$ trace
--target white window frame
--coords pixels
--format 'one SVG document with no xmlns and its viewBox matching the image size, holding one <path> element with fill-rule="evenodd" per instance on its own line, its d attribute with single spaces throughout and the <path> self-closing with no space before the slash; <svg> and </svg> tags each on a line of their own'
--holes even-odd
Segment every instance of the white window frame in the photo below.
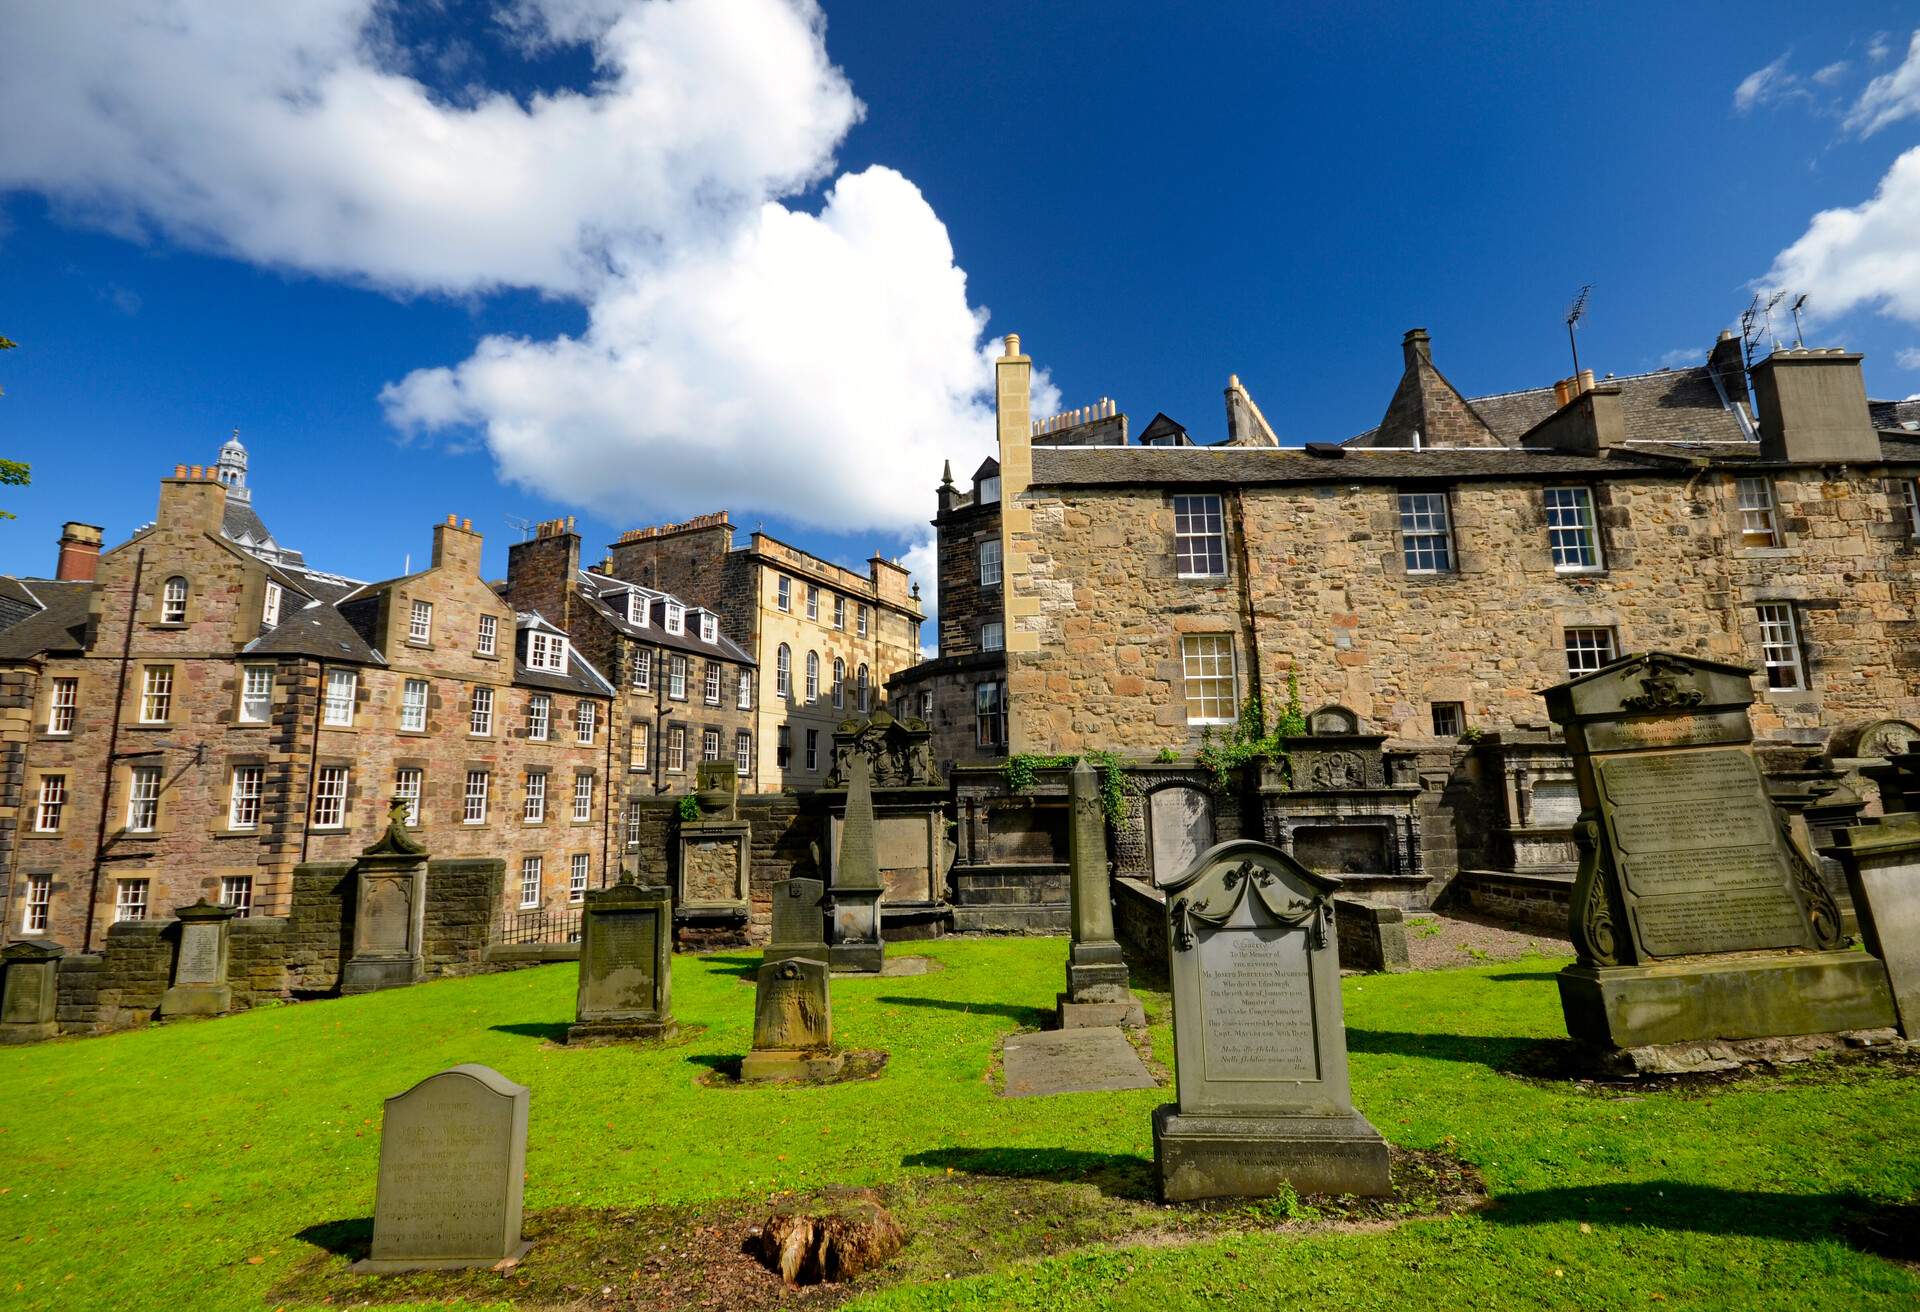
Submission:
<svg viewBox="0 0 1920 1312">
<path fill-rule="evenodd" d="M 1769 692 L 1804 692 L 1809 687 L 1795 609 L 1790 601 L 1760 602 L 1756 608 L 1760 629 L 1762 662 Z"/>
<path fill-rule="evenodd" d="M 262 626 L 271 629 L 277 627 L 280 621 L 284 598 L 284 590 L 280 584 L 272 580 L 268 580 L 265 586 L 262 613 Z"/>
<path fill-rule="evenodd" d="M 1920 540 L 1920 477 L 1906 476 L 1899 480 L 1901 486 L 1908 519 L 1908 537 L 1912 540 Z"/>
<path fill-rule="evenodd" d="M 738 672 L 738 678 L 736 708 L 743 710 L 751 709 L 753 696 L 752 673 L 749 669 L 743 667 Z"/>
<path fill-rule="evenodd" d="M 235 912 L 235 919 L 250 919 L 253 900 L 253 877 L 244 875 L 226 875 L 221 877 L 219 895 L 219 905 L 232 908 Z"/>
<path fill-rule="evenodd" d="M 353 723 L 355 702 L 358 690 L 356 670 L 331 668 L 327 672 L 327 681 L 322 722 L 328 727 L 350 727 Z"/>
<path fill-rule="evenodd" d="M 1740 517 L 1739 540 L 1743 548 L 1763 549 L 1781 547 L 1776 505 L 1771 478 L 1764 475 L 1739 477 L 1736 481 L 1736 503 Z"/>
<path fill-rule="evenodd" d="M 1561 573 L 1595 573 L 1604 571 L 1605 563 L 1598 529 L 1597 512 L 1592 489 L 1586 485 L 1543 488 L 1543 505 L 1548 532 L 1550 553 L 1555 571 Z"/>
<path fill-rule="evenodd" d="M 52 680 L 47 725 L 47 733 L 51 735 L 69 736 L 73 733 L 77 714 L 77 690 L 79 681 L 77 677 L 57 677 Z"/>
<path fill-rule="evenodd" d="M 174 667 L 170 665 L 155 665 L 143 667 L 140 713 L 140 724 L 165 724 L 171 721 Z"/>
<path fill-rule="evenodd" d="M 334 765 L 318 767 L 315 781 L 312 824 L 313 828 L 330 830 L 344 828 L 346 823 L 346 809 L 351 767 Z"/>
<path fill-rule="evenodd" d="M 858 668 L 856 679 L 857 709 L 863 714 L 869 712 L 871 707 L 871 686 L 868 666 L 863 662 Z"/>
<path fill-rule="evenodd" d="M 159 798 L 161 789 L 162 772 L 159 766 L 135 765 L 129 771 L 129 792 L 126 822 L 126 830 L 131 833 L 152 833 L 157 827 Z"/>
<path fill-rule="evenodd" d="M 684 636 L 685 630 L 685 606 L 676 600 L 669 599 L 665 605 L 665 617 L 664 624 L 665 630 L 669 635 Z"/>
<path fill-rule="evenodd" d="M 792 581 L 790 577 L 785 575 L 778 575 L 776 583 L 776 608 L 783 612 L 791 613 L 791 595 Z"/>
<path fill-rule="evenodd" d="M 976 746 L 987 748 L 1005 748 L 1007 740 L 1007 712 L 1004 681 L 994 681 L 975 685 Z"/>
<path fill-rule="evenodd" d="M 809 772 L 814 772 L 818 770 L 819 757 L 819 731 L 813 727 L 805 730 L 805 769 Z"/>
<path fill-rule="evenodd" d="M 833 628 L 840 631 L 845 630 L 846 600 L 844 596 L 835 593 L 833 600 Z"/>
<path fill-rule="evenodd" d="M 868 607 L 863 603 L 858 603 L 856 607 L 856 634 L 860 637 L 867 637 L 869 630 L 869 616 Z"/>
<path fill-rule="evenodd" d="M 543 770 L 533 770 L 526 773 L 524 782 L 523 823 L 531 825 L 544 823 L 545 815 L 547 784 L 547 772 Z"/>
<path fill-rule="evenodd" d="M 591 858 L 589 853 L 575 853 L 570 858 L 568 900 L 572 902 L 582 902 L 590 880 Z"/>
<path fill-rule="evenodd" d="M 667 745 L 667 758 L 665 767 L 668 772 L 683 773 L 685 766 L 685 727 L 680 725 L 669 726 Z"/>
<path fill-rule="evenodd" d="M 735 749 L 736 773 L 743 778 L 751 773 L 752 737 L 749 731 L 742 729 L 736 731 Z"/>
<path fill-rule="evenodd" d="M 594 775 L 582 772 L 575 775 L 572 806 L 572 820 L 576 823 L 584 823 L 592 820 L 592 814 L 594 791 Z"/>
<path fill-rule="evenodd" d="M 644 828 L 644 811 L 640 804 L 638 798 L 629 800 L 626 816 L 625 838 L 627 847 L 635 847 L 640 843 Z"/>
<path fill-rule="evenodd" d="M 408 678 L 403 682 L 400 729 L 412 732 L 424 732 L 428 726 L 428 712 L 430 697 L 430 688 L 428 680 Z"/>
<path fill-rule="evenodd" d="M 258 828 L 261 812 L 264 787 L 264 766 L 256 764 L 242 764 L 234 766 L 230 779 L 227 829 L 235 831 L 250 831 Z"/>
<path fill-rule="evenodd" d="M 477 737 L 491 736 L 494 706 L 494 691 L 491 687 L 475 686 L 472 692 L 470 703 L 470 736 Z"/>
<path fill-rule="evenodd" d="M 473 825 L 483 824 L 487 822 L 490 780 L 490 772 L 485 770 L 467 770 L 463 796 L 463 823 Z"/>
<path fill-rule="evenodd" d="M 496 655 L 497 650 L 498 617 L 490 614 L 483 614 L 478 619 L 477 650 L 478 654 L 486 656 Z"/>
<path fill-rule="evenodd" d="M 675 653 L 669 657 L 669 678 L 668 695 L 670 699 L 684 701 L 687 697 L 687 685 L 690 661 L 687 656 Z"/>
<path fill-rule="evenodd" d="M 1004 651 L 1004 621 L 988 621 L 981 626 L 980 650 L 984 652 Z"/>
<path fill-rule="evenodd" d="M 22 934 L 43 934 L 48 931 L 50 919 L 51 891 L 52 875 L 45 873 L 27 875 L 21 930 Z"/>
<path fill-rule="evenodd" d="M 1234 723 L 1238 709 L 1237 654 L 1230 634 L 1185 634 L 1181 642 L 1183 694 L 1188 725 L 1221 725 Z"/>
<path fill-rule="evenodd" d="M 419 645 L 425 645 L 431 642 L 432 612 L 433 608 L 431 603 L 423 600 L 415 599 L 410 602 L 409 623 L 407 642 Z"/>
<path fill-rule="evenodd" d="M 1404 569 L 1408 575 L 1433 575 L 1451 573 L 1454 569 L 1454 554 L 1448 495 L 1443 491 L 1403 491 L 1398 494 L 1398 511 Z"/>
<path fill-rule="evenodd" d="M 549 740 L 551 727 L 551 715 L 552 699 L 550 695 L 543 693 L 534 693 L 529 696 L 527 711 L 527 736 L 530 741 L 544 742 Z"/>
<path fill-rule="evenodd" d="M 977 485 L 977 505 L 984 505 L 996 503 L 1001 499 L 1001 476 L 997 474 L 981 478 Z"/>
<path fill-rule="evenodd" d="M 144 921 L 147 917 L 150 882 L 147 878 L 127 878 L 116 880 L 114 923 Z"/>
<path fill-rule="evenodd" d="M 575 726 L 576 730 L 576 744 L 590 746 L 595 742 L 598 728 L 598 707 L 596 703 L 581 698 L 576 704 Z"/>
<path fill-rule="evenodd" d="M 845 704 L 845 684 L 846 668 L 844 659 L 835 657 L 831 690 L 832 703 L 835 708 L 843 708 Z"/>
<path fill-rule="evenodd" d="M 395 773 L 394 796 L 406 801 L 408 805 L 406 823 L 411 827 L 417 826 L 420 820 L 422 799 L 424 788 L 424 770 L 419 767 L 399 767 Z"/>
<path fill-rule="evenodd" d="M 184 576 L 174 576 L 167 579 L 163 585 L 161 603 L 160 622 L 164 624 L 185 624 L 187 615 L 188 583 Z"/>
<path fill-rule="evenodd" d="M 804 676 L 804 700 L 806 704 L 815 704 L 819 699 L 820 671 L 819 652 L 810 650 L 807 654 Z"/>
<path fill-rule="evenodd" d="M 996 586 L 1001 584 L 1003 575 L 1001 542 L 996 538 L 981 542 L 978 549 L 978 583 L 982 586 Z"/>
<path fill-rule="evenodd" d="M 702 729 L 701 750 L 701 762 L 716 762 L 721 759 L 722 738 L 720 730 L 712 727 Z"/>
<path fill-rule="evenodd" d="M 806 613 L 808 620 L 819 621 L 819 590 L 817 585 L 808 584 L 807 589 Z"/>
<path fill-rule="evenodd" d="M 527 664 L 531 669 L 555 673 L 566 672 L 568 640 L 564 636 L 533 630 L 529 632 Z"/>
<path fill-rule="evenodd" d="M 642 648 L 634 652 L 630 670 L 630 686 L 637 690 L 651 690 L 652 663 L 652 649 Z"/>
<path fill-rule="evenodd" d="M 716 706 L 721 703 L 721 666 L 716 662 L 709 660 L 706 665 L 704 677 L 704 697 L 706 704 Z"/>
<path fill-rule="evenodd" d="M 627 618 L 629 623 L 635 627 L 642 628 L 650 628 L 650 605 L 647 596 L 636 591 L 630 591 L 627 595 Z"/>
<path fill-rule="evenodd" d="M 1438 738 L 1457 738 L 1464 732 L 1465 722 L 1465 703 L 1454 701 L 1430 703 L 1430 717 L 1434 736 Z M 1452 718 L 1451 728 L 1442 724 L 1443 714 Z"/>
<path fill-rule="evenodd" d="M 523 856 L 520 884 L 520 897 L 519 906 L 522 910 L 541 906 L 543 877 L 543 857 L 536 855 Z"/>
<path fill-rule="evenodd" d="M 791 650 L 787 644 L 781 643 L 777 649 L 776 656 L 776 697 L 784 701 L 792 701 Z"/>
<path fill-rule="evenodd" d="M 651 743 L 650 724 L 644 721 L 636 721 L 631 724 L 628 757 L 630 771 L 643 772 L 649 768 Z"/>
<path fill-rule="evenodd" d="M 68 797 L 65 773 L 51 773 L 40 776 L 40 785 L 34 808 L 34 833 L 59 833 Z"/>
<path fill-rule="evenodd" d="M 703 642 L 710 644 L 716 643 L 718 638 L 717 623 L 717 617 L 709 613 L 702 612 L 700 619 L 700 637 Z"/>
<path fill-rule="evenodd" d="M 252 664 L 242 667 L 242 685 L 237 720 L 243 724 L 265 724 L 271 720 L 273 686 L 275 670 L 273 666 Z"/>
<path fill-rule="evenodd" d="M 1216 493 L 1173 495 L 1171 500 L 1174 517 L 1174 552 L 1177 577 L 1184 579 L 1218 579 L 1227 576 L 1227 557 L 1223 497 Z"/>
<path fill-rule="evenodd" d="M 1611 663 L 1619 658 L 1619 643 L 1616 629 L 1610 626 L 1587 625 L 1570 627 L 1563 630 L 1563 646 L 1570 678 L 1589 673 Z"/>
</svg>

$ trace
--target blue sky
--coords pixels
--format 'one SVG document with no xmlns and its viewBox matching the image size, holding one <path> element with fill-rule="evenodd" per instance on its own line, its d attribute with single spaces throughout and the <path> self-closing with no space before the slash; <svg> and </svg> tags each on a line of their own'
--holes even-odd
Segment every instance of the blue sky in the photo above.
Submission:
<svg viewBox="0 0 1920 1312">
<path fill-rule="evenodd" d="M 1600 372 L 1638 372 L 1704 349 L 1773 270 L 1812 296 L 1811 343 L 1864 350 L 1871 394 L 1920 393 L 1920 160 L 1920 62 L 1910 4 L 1691 6 L 1212 5 L 827 3 L 825 27 L 780 0 L 700 0 L 665 19 L 615 0 L 527 0 L 513 8 L 455 2 L 394 14 L 363 0 L 326 0 L 231 25 L 196 3 L 162 36 L 130 2 L 116 24 L 66 20 L 51 7 L 0 0 L 0 299 L 0 332 L 21 344 L 0 357 L 0 454 L 33 462 L 33 487 L 8 493 L 0 571 L 46 573 L 62 520 L 96 521 L 117 541 L 152 515 L 157 479 L 176 463 L 208 463 L 233 427 L 252 450 L 257 505 L 278 535 L 323 567 L 366 578 L 394 574 L 449 511 L 473 518 L 500 573 L 513 517 L 577 514 L 590 554 L 626 527 L 716 509 L 839 559 L 923 552 L 943 454 L 964 474 L 990 442 L 981 346 L 1016 330 L 1068 407 L 1112 395 L 1139 426 L 1164 409 L 1205 439 L 1222 434 L 1221 387 L 1238 372 L 1285 441 L 1337 440 L 1376 423 L 1399 376 L 1401 332 L 1427 326 L 1441 369 L 1470 394 L 1548 383 L 1569 369 L 1561 314 L 1579 284 L 1595 284 L 1580 360 Z M 1861 214 L 1811 227 L 1817 212 L 1852 207 Z"/>
</svg>

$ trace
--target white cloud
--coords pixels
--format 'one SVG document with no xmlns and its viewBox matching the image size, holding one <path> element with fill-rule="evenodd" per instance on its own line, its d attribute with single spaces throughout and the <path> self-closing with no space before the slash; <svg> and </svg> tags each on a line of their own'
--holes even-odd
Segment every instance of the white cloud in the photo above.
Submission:
<svg viewBox="0 0 1920 1312">
<path fill-rule="evenodd" d="M 1920 114 L 1920 31 L 1916 31 L 1911 38 L 1905 58 L 1896 68 L 1871 80 L 1845 118 L 1844 126 L 1864 138 L 1893 123 Z"/>
<path fill-rule="evenodd" d="M 1896 361 L 1901 368 L 1909 370 L 1920 371 L 1920 348 L 1903 348 L 1896 353 Z"/>
<path fill-rule="evenodd" d="M 1789 54 L 1783 54 L 1775 60 L 1745 77 L 1737 86 L 1733 98 L 1735 111 L 1745 114 L 1760 106 L 1770 104 L 1800 92 L 1798 75 L 1785 71 Z"/>
<path fill-rule="evenodd" d="M 911 571 L 913 580 L 921 587 L 921 603 L 927 622 L 923 629 L 923 652 L 937 653 L 938 554 L 936 537 L 929 532 L 914 542 L 899 560 Z"/>
<path fill-rule="evenodd" d="M 584 303 L 590 326 L 577 338 L 486 337 L 462 363 L 413 371 L 381 393 L 389 418 L 402 431 L 485 441 L 505 479 L 621 520 L 680 515 L 721 505 L 832 529 L 920 530 L 942 457 L 969 469 L 992 447 L 992 346 L 940 219 L 910 181 L 881 166 L 838 178 L 811 214 L 791 201 L 832 176 L 833 152 L 864 110 L 825 49 L 824 19 L 814 0 L 502 0 L 490 35 L 514 53 L 588 42 L 596 70 L 590 86 L 516 98 L 481 85 L 437 95 L 413 69 L 468 76 L 482 68 L 462 31 L 435 49 L 402 48 L 383 0 L 304 0 L 298 5 L 237 6 L 222 0 L 125 0 L 113 22 L 95 7 L 0 1 L 7 37 L 0 50 L 0 187 L 42 191 L 72 216 L 134 236 L 156 235 L 245 260 L 409 293 L 470 294 L 523 286 Z"/>
<path fill-rule="evenodd" d="M 1706 352 L 1698 348 L 1677 348 L 1666 352 L 1658 359 L 1660 367 L 1668 369 L 1677 369 L 1698 365 L 1705 360 Z"/>
<path fill-rule="evenodd" d="M 1811 75 L 1811 80 L 1824 87 L 1831 87 L 1843 79 L 1849 70 L 1850 64 L 1844 60 L 1831 63 L 1819 69 Z"/>
<path fill-rule="evenodd" d="M 1900 154 L 1881 181 L 1873 197 L 1859 206 L 1822 211 L 1814 216 L 1804 234 L 1777 256 L 1761 284 L 1809 294 L 1809 311 L 1829 320 L 1862 306 L 1911 323 L 1920 323 L 1920 146 Z"/>
<path fill-rule="evenodd" d="M 1893 35 L 1889 32 L 1882 31 L 1874 34 L 1869 40 L 1867 47 L 1867 55 L 1869 62 L 1875 63 L 1882 62 L 1894 52 Z"/>
</svg>

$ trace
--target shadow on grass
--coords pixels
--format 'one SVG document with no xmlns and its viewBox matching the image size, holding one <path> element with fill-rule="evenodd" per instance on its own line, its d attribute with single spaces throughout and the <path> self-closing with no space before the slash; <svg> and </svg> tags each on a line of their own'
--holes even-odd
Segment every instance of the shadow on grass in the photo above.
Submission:
<svg viewBox="0 0 1920 1312">
<path fill-rule="evenodd" d="M 975 1014 L 1005 1016 L 1024 1026 L 1039 1028 L 1054 1016 L 1053 1010 L 1016 1004 L 963 1001 L 895 995 L 882 995 L 875 998 L 878 1002 L 911 1007 L 920 1007 Z"/>
<path fill-rule="evenodd" d="M 1431 1034 L 1349 1028 L 1346 1033 L 1350 1052 L 1434 1059 L 1481 1065 L 1497 1071 L 1533 1071 L 1541 1065 L 1540 1050 L 1558 1044 L 1573 1047 L 1570 1040 L 1543 1040 L 1525 1037 Z"/>
<path fill-rule="evenodd" d="M 1151 1161 L 1137 1156 L 1055 1148 L 952 1148 L 932 1149 L 903 1156 L 902 1165 L 946 1169 L 965 1174 L 1016 1179 L 1090 1183 L 1110 1196 L 1151 1202 L 1157 1196 Z"/>
<path fill-rule="evenodd" d="M 298 1231 L 295 1237 L 337 1256 L 352 1261 L 364 1259 L 370 1254 L 373 1229 L 373 1217 L 360 1217 L 320 1223 Z"/>
<path fill-rule="evenodd" d="M 742 977 L 753 976 L 762 964 L 762 958 L 758 956 L 702 956 L 699 960 L 712 973 Z"/>
<path fill-rule="evenodd" d="M 1511 972 L 1487 976 L 1488 980 L 1503 982 L 1521 982 L 1554 981 L 1557 977 L 1557 972 Z"/>
<path fill-rule="evenodd" d="M 565 1022 L 523 1022 L 490 1026 L 491 1031 L 545 1040 L 558 1043 L 564 1041 L 571 1024 Z"/>
<path fill-rule="evenodd" d="M 744 1057 L 738 1054 L 730 1055 L 700 1054 L 687 1057 L 688 1062 L 731 1080 L 739 1080 Z"/>
<path fill-rule="evenodd" d="M 1898 1237 L 1905 1227 L 1886 1223 L 1904 1209 L 1852 1192 L 1806 1194 L 1730 1189 L 1671 1179 L 1498 1195 L 1483 1217 L 1499 1225 L 1525 1225 L 1567 1222 L 1645 1227 L 1712 1235 L 1809 1242 L 1838 1238 L 1861 1250 L 1897 1258 L 1915 1251 L 1916 1239 Z"/>
</svg>

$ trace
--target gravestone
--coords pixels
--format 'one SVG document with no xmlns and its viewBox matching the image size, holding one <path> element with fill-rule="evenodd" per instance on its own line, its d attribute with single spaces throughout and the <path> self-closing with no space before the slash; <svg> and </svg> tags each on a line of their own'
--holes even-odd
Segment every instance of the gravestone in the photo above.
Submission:
<svg viewBox="0 0 1920 1312">
<path fill-rule="evenodd" d="M 1147 805 L 1154 882 L 1162 887 L 1182 875 L 1199 855 L 1214 845 L 1215 832 L 1211 798 L 1205 790 L 1182 785 L 1159 788 L 1149 795 Z"/>
<path fill-rule="evenodd" d="M 175 910 L 179 925 L 179 937 L 172 985 L 164 993 L 159 1010 L 162 1017 L 219 1015 L 225 1013 L 231 1006 L 231 989 L 227 982 L 228 974 L 230 928 L 236 913 L 233 907 L 211 904 L 203 897 L 193 905 Z"/>
<path fill-rule="evenodd" d="M 868 717 L 843 720 L 834 730 L 831 766 L 818 798 L 826 808 L 829 824 L 826 847 L 831 869 L 837 864 L 844 835 L 854 759 L 864 760 L 872 793 L 874 858 L 882 888 L 883 927 L 888 936 L 930 937 L 945 931 L 948 879 L 957 848 L 949 836 L 949 790 L 932 757 L 932 726 L 914 717 L 897 717 L 883 707 Z"/>
<path fill-rule="evenodd" d="M 694 918 L 743 918 L 748 914 L 751 847 L 751 823 L 737 817 L 738 771 L 732 761 L 700 762 L 695 797 L 699 816 L 679 823 L 677 838 L 679 882 L 678 911 Z"/>
<path fill-rule="evenodd" d="M 1754 696 L 1747 668 L 1651 652 L 1626 658 L 1545 692 L 1549 713 L 1565 732 L 1584 808 L 1574 830 L 1581 863 L 1572 894 L 1570 930 L 1578 959 L 1557 976 L 1567 1030 L 1577 1040 L 1616 1049 L 1880 1028 L 1892 1022 L 1892 1002 L 1881 963 L 1860 953 L 1841 951 L 1841 917 L 1833 898 L 1763 786 L 1747 710 Z"/>
<path fill-rule="evenodd" d="M 1383 1196 L 1390 1193 L 1387 1145 L 1375 1128 L 1353 1108 L 1350 1095 L 1333 902 L 1340 880 L 1315 873 L 1280 851 L 1254 839 L 1222 842 L 1201 856 L 1167 891 L 1167 931 L 1177 1065 L 1177 1103 L 1160 1107 L 1153 1115 L 1154 1159 L 1163 1201 L 1272 1196 L 1288 1185 L 1297 1192 Z"/>
<path fill-rule="evenodd" d="M 412 1270 L 489 1266 L 523 1257 L 532 1244 L 521 1237 L 522 1206 L 529 1091 L 482 1064 L 463 1064 L 429 1077 L 385 1101 L 371 1255 L 351 1266 L 355 1273 L 387 1273 Z"/>
<path fill-rule="evenodd" d="M 0 951 L 0 1044 L 34 1043 L 57 1035 L 58 971 L 63 952 L 60 944 L 18 941 Z"/>
<path fill-rule="evenodd" d="M 1831 852 L 1844 866 L 1866 951 L 1885 964 L 1900 1033 L 1909 1040 L 1920 1038 L 1920 814 L 1906 812 L 1835 832 Z"/>
<path fill-rule="evenodd" d="M 741 1078 L 749 1082 L 830 1078 L 843 1070 L 844 1056 L 833 1052 L 828 965 L 821 961 L 797 957 L 761 965 L 757 974 L 752 1050 L 743 1058 Z"/>
<path fill-rule="evenodd" d="M 409 985 L 425 977 L 423 949 L 427 851 L 409 832 L 405 819 L 412 800 L 397 796 L 390 803 L 389 825 L 381 838 L 362 852 L 355 862 L 355 912 L 352 955 L 342 968 L 341 994 L 356 994 Z"/>
<path fill-rule="evenodd" d="M 569 1027 L 565 1040 L 570 1044 L 664 1040 L 678 1032 L 670 1006 L 673 911 L 669 890 L 665 886 L 635 884 L 628 876 L 609 888 L 587 892 L 583 901 L 575 1025 Z"/>
<path fill-rule="evenodd" d="M 846 810 L 838 856 L 834 862 L 827 904 L 827 923 L 829 930 L 829 964 L 834 971 L 879 974 L 884 964 L 884 943 L 880 909 L 884 888 L 877 861 L 869 761 L 863 754 L 849 758 Z"/>
<path fill-rule="evenodd" d="M 1069 778 L 1069 843 L 1071 934 L 1066 990 L 1057 997 L 1057 1027 L 1062 1029 L 1093 1026 L 1145 1027 L 1144 1009 L 1129 987 L 1129 970 L 1114 932 L 1106 841 L 1106 823 L 1100 795 L 1100 781 L 1091 763 L 1082 758 L 1074 765 Z"/>
<path fill-rule="evenodd" d="M 816 960 L 828 960 L 829 953 L 824 934 L 824 913 L 821 903 L 825 885 L 820 881 L 806 878 L 791 878 L 774 884 L 771 915 L 771 938 L 762 960 L 772 962 L 798 956 Z"/>
</svg>

